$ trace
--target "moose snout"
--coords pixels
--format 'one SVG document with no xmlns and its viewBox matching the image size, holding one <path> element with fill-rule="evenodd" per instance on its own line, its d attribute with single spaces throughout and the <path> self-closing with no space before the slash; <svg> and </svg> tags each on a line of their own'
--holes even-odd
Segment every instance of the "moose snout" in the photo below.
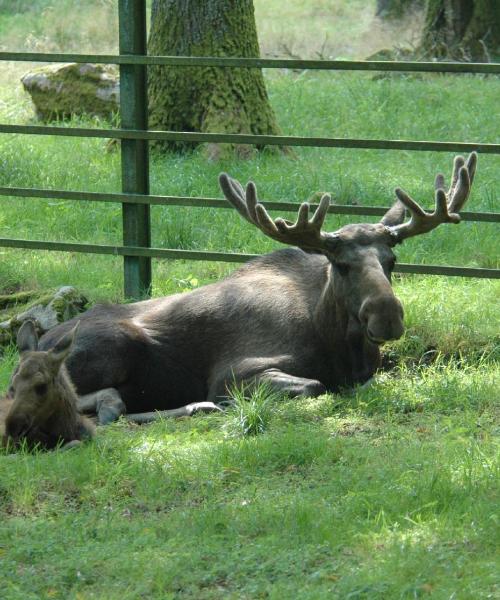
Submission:
<svg viewBox="0 0 500 600">
<path fill-rule="evenodd" d="M 22 437 L 26 435 L 29 430 L 31 425 L 31 421 L 28 417 L 20 415 L 14 415 L 7 418 L 5 424 L 5 437 L 9 438 L 15 442 L 18 442 Z"/>
<path fill-rule="evenodd" d="M 403 309 L 400 301 L 394 296 L 378 296 L 367 298 L 362 304 L 358 315 L 360 322 L 364 325 L 366 335 L 371 342 L 379 344 L 387 341 L 399 339 L 402 335 L 404 331 L 403 316 Z"/>
</svg>

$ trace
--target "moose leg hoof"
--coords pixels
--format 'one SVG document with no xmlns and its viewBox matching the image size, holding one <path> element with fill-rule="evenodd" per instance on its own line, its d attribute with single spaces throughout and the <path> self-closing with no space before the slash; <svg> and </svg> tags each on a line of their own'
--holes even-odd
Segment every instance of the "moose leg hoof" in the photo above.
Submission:
<svg viewBox="0 0 500 600">
<path fill-rule="evenodd" d="M 78 440 L 73 440 L 69 442 L 68 442 L 62 446 L 61 445 L 60 451 L 65 451 L 73 449 L 78 447 L 82 445 L 82 441 Z"/>
<path fill-rule="evenodd" d="M 219 412 L 223 412 L 223 409 L 212 402 L 203 402 L 193 403 L 186 406 L 187 415 L 192 416 L 195 414 L 200 413 Z"/>
<path fill-rule="evenodd" d="M 101 425 L 105 425 L 115 421 L 122 415 L 126 413 L 126 407 L 118 391 L 113 388 L 107 388 L 98 392 L 98 397 L 96 406 L 97 410 L 98 422 Z"/>
<path fill-rule="evenodd" d="M 321 382 L 317 381 L 312 381 L 305 384 L 303 389 L 300 395 L 304 397 L 314 398 L 324 394 L 328 391 L 326 388 Z"/>
<path fill-rule="evenodd" d="M 277 369 L 268 369 L 260 376 L 260 380 L 268 382 L 276 391 L 293 398 L 298 397 L 303 397 L 308 398 L 317 397 L 326 393 L 327 389 L 321 382 L 317 380 L 299 377 L 287 374 Z"/>
</svg>

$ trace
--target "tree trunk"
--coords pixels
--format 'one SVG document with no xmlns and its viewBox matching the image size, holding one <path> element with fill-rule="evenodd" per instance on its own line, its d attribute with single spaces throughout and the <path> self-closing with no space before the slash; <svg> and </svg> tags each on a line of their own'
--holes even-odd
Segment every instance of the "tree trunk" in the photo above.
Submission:
<svg viewBox="0 0 500 600">
<path fill-rule="evenodd" d="M 421 50 L 428 56 L 439 58 L 449 58 L 457 60 L 477 61 L 484 62 L 500 54 L 500 0 L 427 0 L 426 16 L 421 45 Z"/>
<path fill-rule="evenodd" d="M 206 67 L 185 67 L 151 66 L 149 70 L 150 129 L 228 133 L 279 134 L 273 110 L 270 105 L 261 70 Z M 259 57 L 259 48 L 252 0 L 153 0 L 148 51 L 150 55 L 169 55 L 243 57 Z M 235 152 L 239 156 L 250 156 L 253 152 L 252 147 L 239 145 L 234 147 L 226 144 L 209 144 L 205 146 L 208 158 L 217 159 Z M 161 145 L 170 149 L 180 149 L 193 148 L 193 143 L 167 143 Z"/>
</svg>

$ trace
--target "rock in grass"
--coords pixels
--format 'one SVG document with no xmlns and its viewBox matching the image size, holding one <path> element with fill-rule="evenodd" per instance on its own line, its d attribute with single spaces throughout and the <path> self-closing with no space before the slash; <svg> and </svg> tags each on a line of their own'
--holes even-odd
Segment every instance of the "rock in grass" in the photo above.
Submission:
<svg viewBox="0 0 500 600">
<path fill-rule="evenodd" d="M 8 296 L 0 296 L 2 310 L 0 310 L 0 345 L 7 344 L 14 340 L 18 330 L 22 323 L 27 320 L 34 320 L 39 336 L 56 325 L 72 318 L 84 310 L 87 304 L 87 299 L 72 286 L 63 286 L 54 294 L 38 294 L 34 292 L 22 292 Z"/>
<path fill-rule="evenodd" d="M 41 67 L 27 73 L 21 79 L 24 88 L 31 96 L 37 116 L 42 121 L 67 118 L 73 115 L 85 115 L 109 117 L 119 110 L 119 79 L 117 71 L 109 66 L 85 63 L 83 64 L 71 63 L 63 65 L 57 64 Z"/>
</svg>

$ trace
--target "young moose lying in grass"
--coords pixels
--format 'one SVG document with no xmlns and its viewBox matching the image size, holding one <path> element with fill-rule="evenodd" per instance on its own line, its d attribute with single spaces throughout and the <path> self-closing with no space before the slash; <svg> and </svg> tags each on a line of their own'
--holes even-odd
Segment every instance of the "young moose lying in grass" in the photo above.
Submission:
<svg viewBox="0 0 500 600">
<path fill-rule="evenodd" d="M 64 448 L 70 448 L 94 436 L 95 425 L 77 410 L 77 394 L 65 367 L 64 362 L 73 345 L 78 325 L 65 334 L 52 349 L 45 351 L 38 351 L 38 337 L 33 322 L 27 320 L 18 331 L 17 343 L 21 358 L 12 378 L 8 396 L 0 402 L 0 432 L 3 445 L 8 448 L 18 448 L 23 442 L 30 448 L 52 449 L 60 445 Z"/>
</svg>

